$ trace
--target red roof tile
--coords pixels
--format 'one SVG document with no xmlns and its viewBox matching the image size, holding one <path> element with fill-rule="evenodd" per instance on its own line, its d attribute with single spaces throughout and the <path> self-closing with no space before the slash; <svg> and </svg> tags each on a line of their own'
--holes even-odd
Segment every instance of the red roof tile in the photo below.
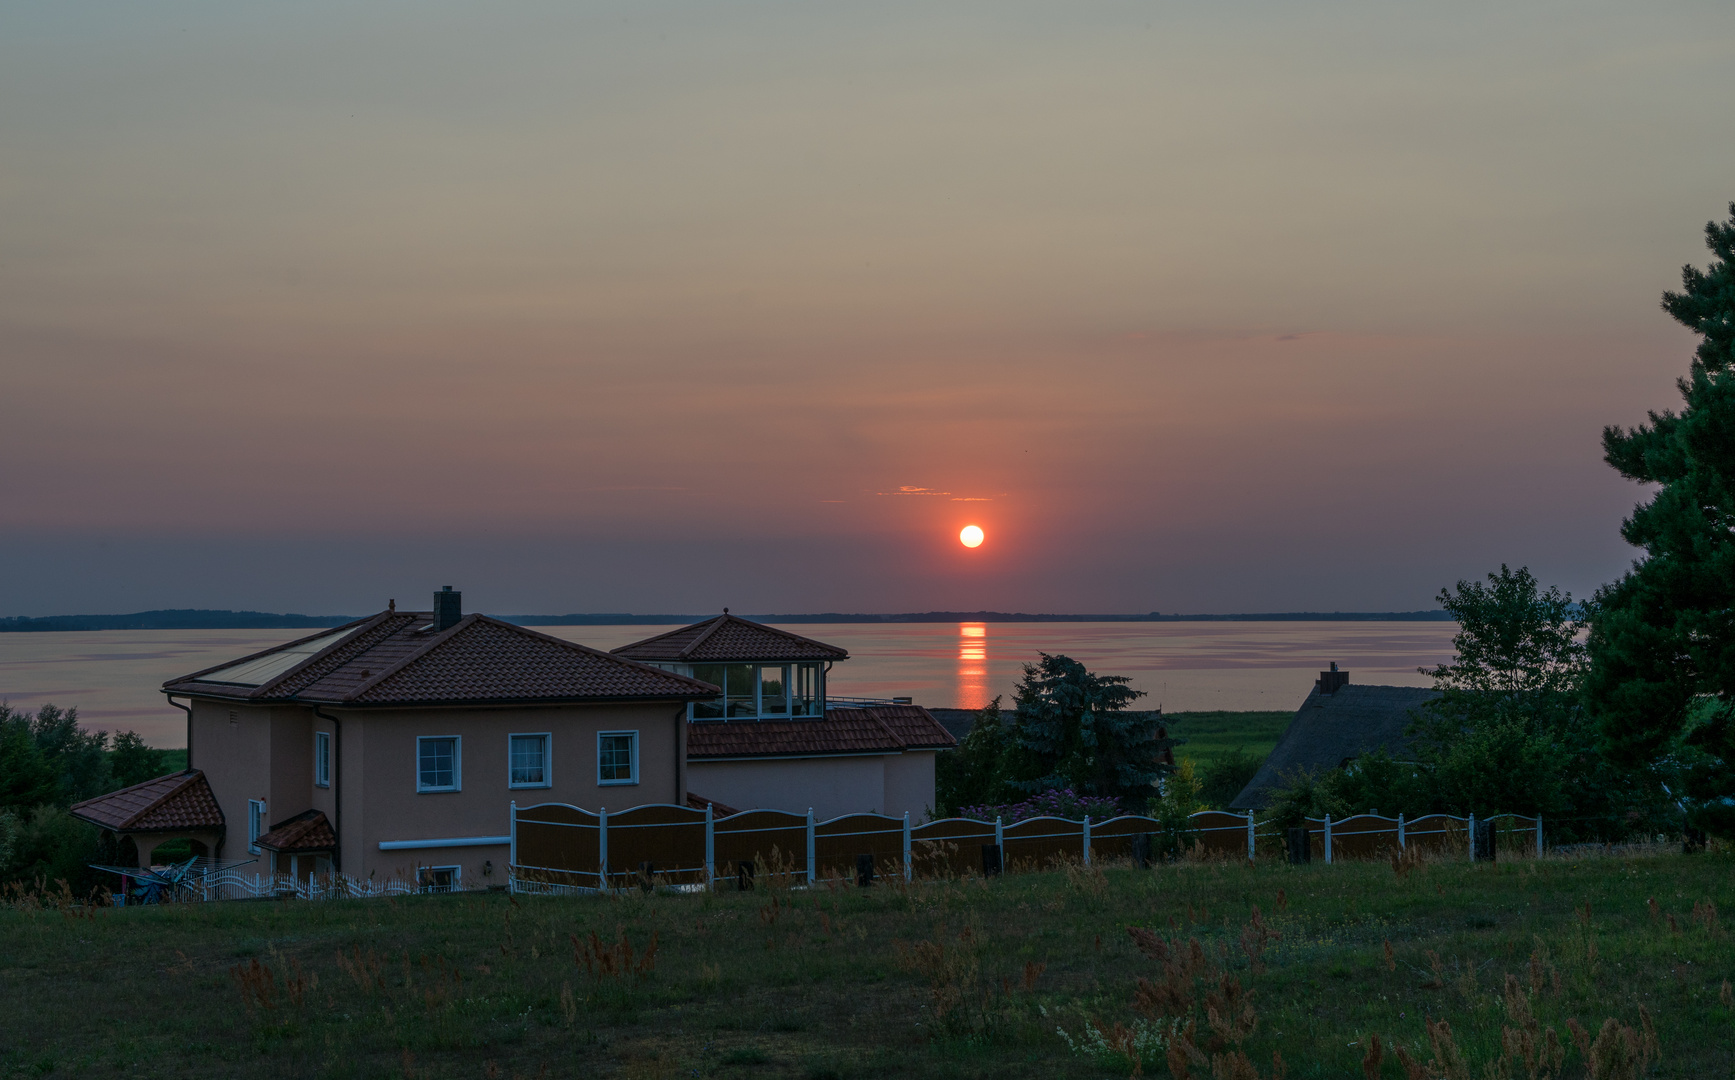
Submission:
<svg viewBox="0 0 1735 1080">
<path fill-rule="evenodd" d="M 251 701 L 301 701 L 335 705 L 400 706 L 420 704 L 489 703 L 587 700 L 691 700 L 715 697 L 715 686 L 481 615 L 469 615 L 442 633 L 430 629 L 432 614 L 389 611 L 351 625 L 329 644 L 255 687 L 216 681 L 243 662 L 260 660 L 318 638 L 319 634 L 165 683 L 164 692 Z"/>
<path fill-rule="evenodd" d="M 222 831 L 225 826 L 223 814 L 201 770 L 189 771 L 168 775 L 74 804 L 69 810 L 76 816 L 110 830 L 134 832 L 172 831 Z"/>
<path fill-rule="evenodd" d="M 848 659 L 847 650 L 725 613 L 710 620 L 664 633 L 613 650 L 613 654 L 638 660 L 675 661 L 687 663 L 758 662 Z"/>
<path fill-rule="evenodd" d="M 712 809 L 714 818 L 720 818 L 740 813 L 741 811 L 733 807 L 715 801 L 691 791 L 689 791 L 687 798 L 687 805 L 693 809 L 703 810 L 709 805 Z"/>
<path fill-rule="evenodd" d="M 255 842 L 261 847 L 277 852 L 292 853 L 307 851 L 328 851 L 336 848 L 336 837 L 325 814 L 321 811 L 310 809 L 274 825 Z"/>
<path fill-rule="evenodd" d="M 830 709 L 822 720 L 695 722 L 688 725 L 688 760 L 762 756 L 831 756 L 901 752 L 910 749 L 941 749 L 956 746 L 956 740 L 919 705 Z"/>
</svg>

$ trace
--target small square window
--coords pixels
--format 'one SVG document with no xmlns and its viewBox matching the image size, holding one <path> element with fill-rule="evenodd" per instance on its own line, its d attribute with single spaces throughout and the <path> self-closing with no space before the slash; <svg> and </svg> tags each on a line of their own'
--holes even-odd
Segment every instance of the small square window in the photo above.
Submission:
<svg viewBox="0 0 1735 1080">
<path fill-rule="evenodd" d="M 509 788 L 551 787 L 551 771 L 549 757 L 550 734 L 522 734 L 509 736 Z"/>
<path fill-rule="evenodd" d="M 638 784 L 637 767 L 637 731 L 631 732 L 599 732 L 598 753 L 598 784 L 603 785 Z"/>
<path fill-rule="evenodd" d="M 460 791 L 461 780 L 460 739 L 456 737 L 419 737 L 417 741 L 418 758 L 417 773 L 417 790 L 423 792 Z"/>
<path fill-rule="evenodd" d="M 331 785 L 331 735 L 327 732 L 316 732 L 314 748 L 314 786 L 325 788 Z"/>
<path fill-rule="evenodd" d="M 417 879 L 420 890 L 425 893 L 446 893 L 456 891 L 461 880 L 461 866 L 444 866 L 442 867 L 418 867 Z"/>
</svg>

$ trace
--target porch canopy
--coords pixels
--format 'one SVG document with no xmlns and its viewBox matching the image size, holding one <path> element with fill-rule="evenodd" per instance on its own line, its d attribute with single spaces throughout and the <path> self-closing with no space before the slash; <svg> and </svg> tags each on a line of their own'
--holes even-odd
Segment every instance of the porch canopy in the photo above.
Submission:
<svg viewBox="0 0 1735 1080">
<path fill-rule="evenodd" d="M 151 866 L 150 857 L 159 846 L 174 840 L 187 839 L 206 854 L 214 856 L 225 832 L 224 816 L 201 770 L 192 769 L 160 777 L 75 804 L 69 809 L 76 816 L 124 839 L 131 839 L 138 849 L 140 866 Z"/>
</svg>

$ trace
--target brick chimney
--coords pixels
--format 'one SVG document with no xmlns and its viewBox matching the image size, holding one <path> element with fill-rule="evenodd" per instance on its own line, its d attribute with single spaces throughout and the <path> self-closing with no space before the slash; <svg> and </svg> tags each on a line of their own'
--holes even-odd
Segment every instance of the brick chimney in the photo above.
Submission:
<svg viewBox="0 0 1735 1080">
<path fill-rule="evenodd" d="M 1322 671 L 1316 685 L 1318 692 L 1322 694 L 1332 694 L 1339 688 L 1349 684 L 1349 673 L 1345 671 L 1339 671 L 1337 662 L 1331 662 L 1329 671 Z"/>
<path fill-rule="evenodd" d="M 434 620 L 434 630 L 438 632 L 446 630 L 462 619 L 461 591 L 454 591 L 450 585 L 445 585 L 442 590 L 435 593 L 433 606 Z"/>
</svg>

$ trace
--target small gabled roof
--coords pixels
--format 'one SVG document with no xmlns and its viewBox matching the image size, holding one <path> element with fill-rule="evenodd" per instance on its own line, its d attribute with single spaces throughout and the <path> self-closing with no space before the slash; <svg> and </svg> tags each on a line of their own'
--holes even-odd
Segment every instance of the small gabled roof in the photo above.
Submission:
<svg viewBox="0 0 1735 1080">
<path fill-rule="evenodd" d="M 74 804 L 69 810 L 76 816 L 104 828 L 120 832 L 223 831 L 225 826 L 223 814 L 201 770 L 188 770 L 157 778 Z"/>
<path fill-rule="evenodd" d="M 923 707 L 911 705 L 830 708 L 823 719 L 697 722 L 688 724 L 688 760 L 752 757 L 816 757 L 900 753 L 906 750 L 951 748 L 957 742 Z"/>
<path fill-rule="evenodd" d="M 699 700 L 716 696 L 715 686 L 486 616 L 470 614 L 442 632 L 433 630 L 433 614 L 391 610 L 331 631 L 325 631 L 164 683 L 163 692 L 257 703 L 300 702 L 349 707 L 641 700 Z"/>
<path fill-rule="evenodd" d="M 336 837 L 325 814 L 317 809 L 309 809 L 273 826 L 255 841 L 259 846 L 268 850 L 285 853 L 330 851 L 336 848 Z"/>
<path fill-rule="evenodd" d="M 674 630 L 614 649 L 613 654 L 636 660 L 693 663 L 804 661 L 830 661 L 848 659 L 847 650 L 726 613 L 712 619 Z"/>
<path fill-rule="evenodd" d="M 1298 773 L 1322 773 L 1382 747 L 1399 757 L 1408 751 L 1407 729 L 1416 716 L 1416 710 L 1440 695 L 1431 688 L 1346 684 L 1323 694 L 1316 684 L 1259 770 L 1230 805 L 1230 809 L 1265 809 L 1273 790 L 1285 784 Z"/>
</svg>

